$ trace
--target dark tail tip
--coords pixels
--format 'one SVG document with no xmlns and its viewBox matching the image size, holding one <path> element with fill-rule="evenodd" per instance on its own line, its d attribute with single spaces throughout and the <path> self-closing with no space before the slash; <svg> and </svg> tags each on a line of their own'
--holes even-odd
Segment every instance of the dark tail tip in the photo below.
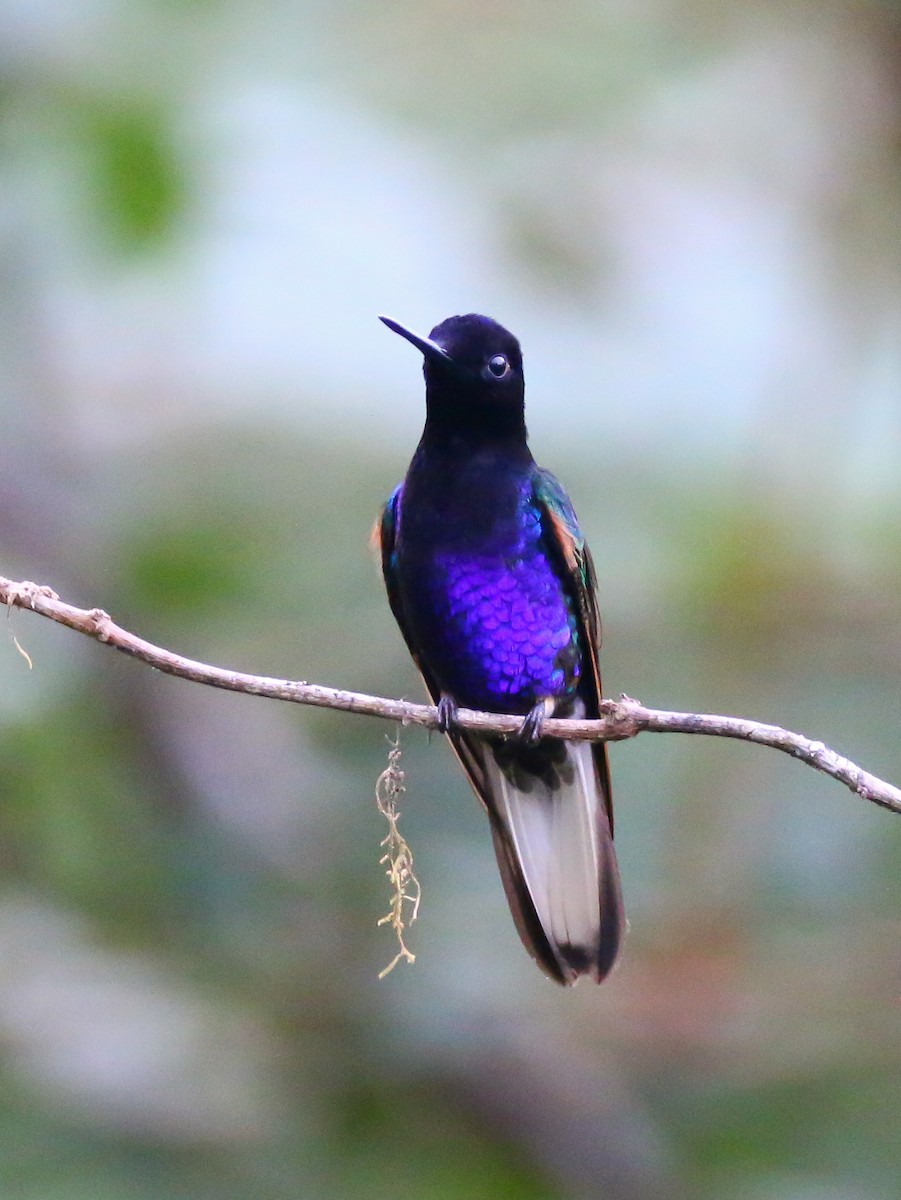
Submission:
<svg viewBox="0 0 901 1200">
<path fill-rule="evenodd" d="M 613 869 L 606 869 L 601 872 L 600 921 L 595 955 L 591 970 L 595 981 L 600 984 L 608 977 L 617 962 L 624 938 L 625 930 L 625 917 L 619 875 L 614 858 Z M 609 845 L 609 855 L 614 856 L 612 839 Z"/>
</svg>

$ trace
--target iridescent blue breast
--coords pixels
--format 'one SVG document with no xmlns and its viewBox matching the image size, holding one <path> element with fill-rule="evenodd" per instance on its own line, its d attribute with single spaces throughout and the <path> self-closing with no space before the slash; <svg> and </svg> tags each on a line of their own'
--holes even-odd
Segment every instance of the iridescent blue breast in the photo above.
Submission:
<svg viewBox="0 0 901 1200">
<path fill-rule="evenodd" d="M 514 522 L 495 532 L 495 537 L 474 546 L 436 545 L 418 581 L 421 598 L 420 615 L 427 613 L 428 664 L 440 683 L 460 704 L 481 708 L 523 712 L 545 697 L 562 698 L 573 695 L 581 673 L 576 614 L 546 549 L 540 511 L 532 499 L 530 487 L 522 487 Z"/>
</svg>

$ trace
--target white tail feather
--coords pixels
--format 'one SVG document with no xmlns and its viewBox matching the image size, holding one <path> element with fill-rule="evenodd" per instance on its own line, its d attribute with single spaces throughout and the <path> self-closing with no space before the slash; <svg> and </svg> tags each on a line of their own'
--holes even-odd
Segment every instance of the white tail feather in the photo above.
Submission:
<svg viewBox="0 0 901 1200">
<path fill-rule="evenodd" d="M 611 844 L 599 847 L 599 838 L 612 843 L 603 797 L 595 775 L 590 744 L 570 741 L 566 746 L 570 783 L 558 778 L 554 788 L 536 777 L 529 792 L 518 790 L 489 754 L 485 766 L 495 796 L 500 799 L 502 810 L 532 903 L 564 977 L 572 978 L 580 972 L 577 961 L 594 962 L 601 932 L 601 872 L 616 867 Z"/>
</svg>

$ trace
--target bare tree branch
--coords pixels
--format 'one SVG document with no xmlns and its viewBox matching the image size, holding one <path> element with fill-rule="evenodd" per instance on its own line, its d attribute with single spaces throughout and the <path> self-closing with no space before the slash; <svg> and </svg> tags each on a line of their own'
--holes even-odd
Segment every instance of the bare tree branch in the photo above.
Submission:
<svg viewBox="0 0 901 1200">
<path fill-rule="evenodd" d="M 146 641 L 119 627 L 103 609 L 80 609 L 62 601 L 50 588 L 28 582 L 15 582 L 0 576 L 0 604 L 29 610 L 114 647 L 167 674 L 233 691 L 437 728 L 437 708 L 307 683 L 246 674 L 190 660 Z M 666 732 L 725 737 L 761 744 L 784 752 L 838 780 L 862 798 L 897 813 L 901 813 L 901 790 L 869 773 L 821 743 L 780 727 L 728 716 L 653 710 L 624 695 L 620 701 L 603 700 L 601 720 L 546 719 L 542 730 L 549 736 L 578 740 L 623 740 L 644 732 Z M 523 717 L 459 709 L 460 725 L 485 732 L 512 733 L 519 729 Z"/>
</svg>

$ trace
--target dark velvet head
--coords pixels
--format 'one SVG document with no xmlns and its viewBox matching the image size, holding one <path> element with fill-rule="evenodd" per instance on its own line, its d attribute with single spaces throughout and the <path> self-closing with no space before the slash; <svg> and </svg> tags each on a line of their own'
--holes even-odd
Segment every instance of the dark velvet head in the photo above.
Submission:
<svg viewBox="0 0 901 1200">
<path fill-rule="evenodd" d="M 478 314 L 449 317 L 433 328 L 428 338 L 421 337 L 389 318 L 380 318 L 388 326 L 423 352 L 429 423 L 501 432 L 523 430 L 524 381 L 521 350 L 518 339 L 492 319 Z"/>
</svg>

